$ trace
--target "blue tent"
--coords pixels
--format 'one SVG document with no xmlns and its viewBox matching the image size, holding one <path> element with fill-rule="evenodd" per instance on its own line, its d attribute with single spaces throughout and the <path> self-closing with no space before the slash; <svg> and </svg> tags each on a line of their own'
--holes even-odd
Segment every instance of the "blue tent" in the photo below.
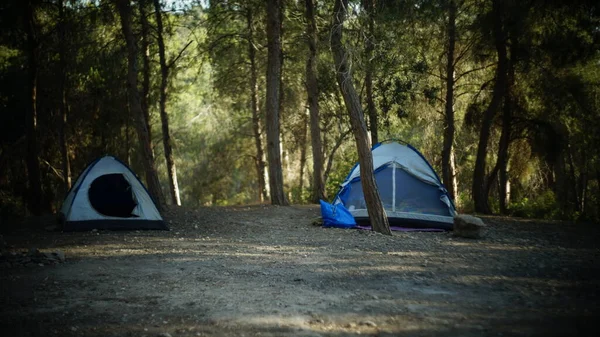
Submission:
<svg viewBox="0 0 600 337">
<path fill-rule="evenodd" d="M 453 218 L 456 213 L 455 207 L 447 191 L 434 170 L 420 152 L 410 145 L 393 141 L 375 144 L 372 150 L 375 178 L 383 205 L 391 225 L 396 226 L 416 228 L 435 228 L 451 230 L 453 225 Z M 356 164 L 346 178 L 333 202 L 333 206 L 341 204 L 348 210 L 359 224 L 365 224 L 369 221 L 360 178 L 360 166 Z"/>
</svg>

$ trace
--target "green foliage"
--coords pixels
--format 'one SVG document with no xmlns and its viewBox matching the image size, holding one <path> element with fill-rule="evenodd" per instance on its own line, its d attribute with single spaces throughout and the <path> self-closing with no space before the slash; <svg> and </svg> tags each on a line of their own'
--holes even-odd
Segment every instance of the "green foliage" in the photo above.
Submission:
<svg viewBox="0 0 600 337">
<path fill-rule="evenodd" d="M 335 168 L 331 173 L 326 183 L 326 191 L 329 201 L 333 201 L 333 199 L 339 190 L 341 185 L 344 181 L 350 171 L 358 161 L 358 155 L 355 149 L 350 150 L 340 154 L 337 158 L 337 164 Z"/>
<path fill-rule="evenodd" d="M 556 199 L 555 195 L 552 191 L 548 190 L 532 198 L 525 197 L 518 201 L 510 204 L 509 208 L 511 216 L 541 219 L 558 219 L 561 215 L 560 209 Z"/>
</svg>

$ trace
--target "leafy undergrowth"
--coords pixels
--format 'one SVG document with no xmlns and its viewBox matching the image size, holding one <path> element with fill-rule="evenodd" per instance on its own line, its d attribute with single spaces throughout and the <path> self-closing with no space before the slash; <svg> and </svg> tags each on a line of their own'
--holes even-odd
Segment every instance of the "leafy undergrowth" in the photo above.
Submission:
<svg viewBox="0 0 600 337">
<path fill-rule="evenodd" d="M 455 239 L 451 233 L 395 233 L 391 237 L 361 230 L 326 229 L 312 225 L 319 212 L 316 206 L 277 207 L 273 206 L 252 206 L 190 209 L 169 209 L 165 217 L 172 231 L 58 233 L 35 229 L 24 229 L 3 235 L 11 250 L 17 252 L 37 248 L 42 252 L 64 251 L 66 262 L 55 265 L 17 266 L 0 270 L 0 332 L 4 336 L 371 336 L 557 336 L 596 335 L 600 294 L 599 251 L 600 228 L 567 223 L 486 217 L 487 230 L 482 240 Z"/>
</svg>

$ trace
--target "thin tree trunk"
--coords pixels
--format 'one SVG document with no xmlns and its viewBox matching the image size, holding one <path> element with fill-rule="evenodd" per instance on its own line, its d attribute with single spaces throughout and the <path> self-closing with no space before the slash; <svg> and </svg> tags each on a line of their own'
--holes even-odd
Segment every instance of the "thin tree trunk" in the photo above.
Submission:
<svg viewBox="0 0 600 337">
<path fill-rule="evenodd" d="M 170 194 L 172 204 L 179 206 L 181 205 L 176 168 L 172 147 L 172 143 L 170 135 L 168 115 L 166 111 L 166 104 L 168 97 L 168 91 L 167 93 L 168 84 L 169 68 L 167 64 L 165 53 L 165 47 L 163 37 L 163 29 L 161 9 L 159 0 L 154 0 L 155 11 L 157 26 L 157 38 L 159 50 L 159 54 L 161 73 L 160 98 L 160 113 L 162 128 L 162 134 L 164 150 L 167 166 L 167 171 L 169 179 Z"/>
<path fill-rule="evenodd" d="M 59 127 L 60 149 L 62 161 L 62 175 L 64 183 L 64 191 L 65 197 L 71 186 L 71 174 L 66 132 L 67 126 L 68 105 L 67 100 L 67 82 L 68 70 L 66 57 L 66 21 L 64 7 L 64 0 L 60 0 L 59 5 L 59 60 L 61 71 L 60 87 L 61 95 L 60 106 Z"/>
<path fill-rule="evenodd" d="M 268 197 L 266 188 L 265 171 L 264 152 L 261 137 L 261 123 L 258 99 L 258 81 L 256 59 L 256 53 L 254 39 L 254 30 L 252 9 L 249 5 L 246 15 L 248 34 L 248 55 L 250 62 L 250 84 L 251 98 L 252 120 L 253 135 L 256 151 L 255 165 L 257 174 L 258 187 L 257 196 L 260 203 L 264 202 Z"/>
<path fill-rule="evenodd" d="M 34 6 L 33 1 L 29 0 L 25 6 L 24 21 L 26 29 L 29 79 L 28 80 L 28 104 L 26 112 L 26 133 L 27 149 L 26 154 L 27 172 L 29 184 L 28 199 L 28 209 L 35 215 L 40 215 L 45 211 L 44 206 L 41 178 L 39 159 L 39 151 L 37 135 L 37 90 L 38 68 L 38 50 L 39 46 L 36 34 Z"/>
<path fill-rule="evenodd" d="M 313 159 L 313 168 L 312 189 L 311 202 L 318 203 L 320 199 L 326 199 L 323 166 L 324 159 L 323 156 L 318 99 L 319 94 L 317 76 L 317 43 L 318 39 L 313 0 L 305 0 L 307 25 L 306 29 L 307 31 L 309 50 L 309 56 L 306 63 L 306 85 L 308 100 L 310 120 L 311 143 Z"/>
<path fill-rule="evenodd" d="M 600 215 L 600 171 L 600 165 L 596 165 L 596 177 L 598 190 L 597 188 L 596 193 L 596 198 L 595 198 L 597 202 L 596 205 L 596 215 Z"/>
<path fill-rule="evenodd" d="M 141 31 L 142 67 L 142 81 L 141 102 L 141 106 L 144 116 L 151 148 L 154 154 L 153 142 L 152 144 L 152 132 L 150 120 L 149 105 L 150 79 L 150 61 L 149 38 L 149 26 L 146 9 L 147 0 L 139 0 L 139 6 L 141 26 Z"/>
<path fill-rule="evenodd" d="M 378 132 L 378 117 L 374 101 L 373 84 L 374 62 L 373 63 L 374 39 L 375 36 L 374 31 L 375 0 L 363 0 L 363 6 L 365 9 L 368 21 L 368 34 L 366 40 L 365 50 L 366 66 L 365 84 L 366 90 L 367 109 L 369 118 L 369 125 L 371 133 L 371 143 L 376 145 L 379 141 Z"/>
<path fill-rule="evenodd" d="M 299 183 L 299 194 L 294 202 L 302 201 L 302 194 L 304 186 L 304 174 L 307 158 L 307 139 L 308 125 L 307 127 L 308 121 L 306 115 L 303 115 L 302 122 L 302 133 L 300 143 L 301 150 L 300 157 Z"/>
<path fill-rule="evenodd" d="M 288 205 L 283 189 L 283 180 L 281 156 L 280 133 L 280 118 L 279 120 L 281 73 L 281 47 L 280 32 L 281 28 L 280 21 L 280 5 L 281 0 L 269 0 L 267 3 L 267 28 L 268 50 L 267 79 L 266 84 L 267 94 L 266 100 L 267 134 L 267 153 L 270 191 L 271 197 L 271 203 L 275 205 Z"/>
<path fill-rule="evenodd" d="M 561 148 L 557 149 L 559 151 L 556 157 L 556 161 L 554 162 L 553 169 L 555 177 L 555 187 L 554 192 L 560 206 L 560 209 L 564 215 L 568 214 L 572 212 L 572 208 L 570 203 L 569 190 L 570 183 L 568 177 L 566 163 L 566 144 L 561 144 Z"/>
<path fill-rule="evenodd" d="M 498 153 L 498 163 L 499 167 L 498 171 L 499 185 L 499 198 L 500 214 L 507 214 L 507 202 L 508 166 L 509 154 L 508 152 L 510 141 L 511 122 L 512 120 L 510 103 L 509 97 L 505 97 L 502 120 L 502 128 Z"/>
<path fill-rule="evenodd" d="M 125 127 L 126 137 L 125 152 L 126 150 L 126 162 L 128 166 L 131 166 L 131 152 L 130 129 L 131 119 L 132 121 L 131 110 L 128 102 L 127 104 L 127 115 Z"/>
<path fill-rule="evenodd" d="M 143 158 L 142 163 L 145 172 L 148 189 L 154 200 L 159 211 L 164 208 L 164 200 L 155 166 L 155 160 L 150 145 L 150 141 L 141 105 L 137 83 L 137 50 L 131 24 L 131 9 L 129 4 L 129 0 L 117 0 L 117 6 L 120 14 L 120 18 L 123 34 L 126 40 L 128 56 L 128 98 L 131 111 L 135 119 L 135 124 Z"/>
<path fill-rule="evenodd" d="M 370 222 L 374 231 L 385 234 L 391 235 L 389 224 L 378 190 L 374 177 L 373 162 L 370 143 L 362 109 L 359 99 L 354 87 L 347 59 L 348 55 L 342 43 L 342 30 L 346 15 L 348 0 L 336 0 L 334 7 L 333 22 L 331 36 L 331 47 L 336 68 L 336 78 L 344 99 L 350 118 L 352 129 L 357 146 L 359 157 L 361 181 Z"/>
<path fill-rule="evenodd" d="M 454 141 L 455 127 L 454 112 L 453 108 L 454 102 L 454 83 L 455 85 L 454 74 L 455 70 L 454 57 L 456 38 L 456 4 L 454 0 L 450 0 L 448 6 L 448 24 L 447 28 L 448 34 L 447 59 L 446 72 L 446 95 L 444 121 L 443 143 L 442 156 L 442 176 L 443 182 L 451 198 L 456 199 L 454 163 L 453 161 L 454 153 L 453 145 Z"/>
<path fill-rule="evenodd" d="M 581 205 L 578 190 L 579 190 L 578 185 L 578 180 L 576 175 L 571 144 L 570 143 L 570 139 L 568 139 L 567 151 L 570 177 L 571 182 L 570 186 L 571 190 L 571 194 L 572 194 L 574 199 L 573 202 L 575 206 L 575 211 L 581 211 L 580 206 Z"/>
<path fill-rule="evenodd" d="M 514 83 L 514 70 L 515 54 L 511 47 L 510 59 L 508 61 L 508 73 L 507 77 L 504 102 L 502 120 L 502 128 L 498 152 L 499 174 L 499 205 L 501 214 L 507 214 L 509 201 L 508 198 L 508 172 L 509 148 L 511 136 L 513 100 L 512 99 L 512 87 Z"/>
<path fill-rule="evenodd" d="M 451 168 L 453 175 L 452 183 L 454 194 L 455 194 L 454 199 L 454 203 L 456 207 L 460 207 L 459 188 L 458 173 L 459 175 L 458 169 L 456 163 L 456 154 L 454 146 L 452 148 L 450 162 Z"/>
<path fill-rule="evenodd" d="M 501 105 L 506 85 L 507 56 L 506 45 L 506 40 L 503 27 L 503 12 L 501 0 L 493 0 L 493 32 L 498 59 L 498 62 L 492 100 L 484 113 L 482 123 L 479 140 L 473 179 L 472 192 L 476 212 L 487 214 L 490 213 L 485 175 L 487 150 L 491 126 L 497 111 Z"/>
<path fill-rule="evenodd" d="M 587 160 L 586 155 L 584 150 L 581 154 L 579 183 L 580 191 L 579 189 L 580 197 L 580 207 L 581 213 L 583 216 L 586 212 L 587 197 L 588 183 L 588 177 Z"/>
</svg>

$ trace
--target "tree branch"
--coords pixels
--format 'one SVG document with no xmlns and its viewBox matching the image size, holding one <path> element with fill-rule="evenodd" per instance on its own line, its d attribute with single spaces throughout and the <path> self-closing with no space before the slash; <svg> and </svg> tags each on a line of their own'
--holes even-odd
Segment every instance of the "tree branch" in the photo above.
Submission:
<svg viewBox="0 0 600 337">
<path fill-rule="evenodd" d="M 455 83 L 461 78 L 471 73 L 478 71 L 483 70 L 496 65 L 497 63 L 496 62 L 480 67 L 471 69 L 458 75 L 455 79 Z"/>
<path fill-rule="evenodd" d="M 335 153 L 342 144 L 351 131 L 351 128 L 343 132 L 337 140 L 333 147 L 330 155 L 328 159 L 326 169 L 324 175 L 324 182 L 326 183 L 331 170 L 332 165 L 334 156 Z"/>
<path fill-rule="evenodd" d="M 178 60 L 183 54 L 186 49 L 193 43 L 193 40 L 190 40 L 185 46 L 179 53 L 172 61 L 168 63 L 167 68 L 171 68 Z"/>
</svg>

